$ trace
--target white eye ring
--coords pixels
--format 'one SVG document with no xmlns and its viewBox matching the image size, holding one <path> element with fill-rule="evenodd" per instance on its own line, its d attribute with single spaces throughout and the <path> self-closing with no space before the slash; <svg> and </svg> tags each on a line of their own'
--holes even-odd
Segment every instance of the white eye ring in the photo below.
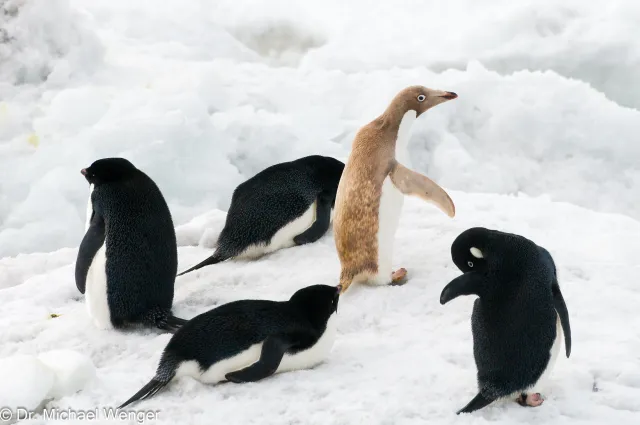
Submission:
<svg viewBox="0 0 640 425">
<path fill-rule="evenodd" d="M 423 102 L 426 98 L 426 96 L 422 94 L 418 96 L 417 99 L 419 102 Z"/>
<path fill-rule="evenodd" d="M 467 263 L 469 267 L 473 267 L 474 266 L 473 262 L 469 261 L 467 262 L 469 263 Z"/>
</svg>

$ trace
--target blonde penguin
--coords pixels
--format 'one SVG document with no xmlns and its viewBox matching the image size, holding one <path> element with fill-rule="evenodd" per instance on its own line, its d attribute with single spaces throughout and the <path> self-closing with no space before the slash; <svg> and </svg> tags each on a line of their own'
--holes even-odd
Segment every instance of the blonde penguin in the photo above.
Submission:
<svg viewBox="0 0 640 425">
<path fill-rule="evenodd" d="M 420 86 L 410 86 L 399 92 L 393 99 L 384 113 L 360 129 L 355 136 L 350 154 L 338 186 L 334 214 L 334 237 L 341 265 L 340 285 L 344 293 L 353 282 L 378 285 L 399 284 L 403 282 L 407 273 L 406 269 L 392 270 L 393 243 L 405 195 L 416 196 L 434 204 L 450 217 L 455 216 L 455 206 L 448 194 L 437 184 L 425 176 L 409 169 L 400 163 L 409 161 L 407 148 L 411 127 L 416 118 L 432 107 L 458 97 L 454 92 L 435 90 Z"/>
</svg>

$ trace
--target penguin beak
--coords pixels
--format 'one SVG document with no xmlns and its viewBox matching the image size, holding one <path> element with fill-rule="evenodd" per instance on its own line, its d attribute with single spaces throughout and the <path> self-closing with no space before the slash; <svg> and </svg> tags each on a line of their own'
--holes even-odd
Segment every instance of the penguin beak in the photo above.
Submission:
<svg viewBox="0 0 640 425">
<path fill-rule="evenodd" d="M 441 97 L 445 99 L 450 100 L 457 98 L 458 96 L 456 93 L 452 92 L 444 91 L 443 94 L 439 95 L 439 97 Z"/>
</svg>

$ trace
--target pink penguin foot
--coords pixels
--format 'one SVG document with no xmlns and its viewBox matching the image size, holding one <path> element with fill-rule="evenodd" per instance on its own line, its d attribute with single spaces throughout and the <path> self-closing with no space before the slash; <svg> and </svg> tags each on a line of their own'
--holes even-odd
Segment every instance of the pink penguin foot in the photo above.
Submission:
<svg viewBox="0 0 640 425">
<path fill-rule="evenodd" d="M 407 270 L 404 268 L 400 268 L 392 273 L 391 276 L 391 283 L 389 283 L 393 286 L 397 286 L 405 284 L 407 281 Z"/>
<path fill-rule="evenodd" d="M 522 406 L 537 407 L 543 404 L 544 400 L 541 394 L 539 393 L 528 394 L 522 393 L 516 401 Z"/>
</svg>

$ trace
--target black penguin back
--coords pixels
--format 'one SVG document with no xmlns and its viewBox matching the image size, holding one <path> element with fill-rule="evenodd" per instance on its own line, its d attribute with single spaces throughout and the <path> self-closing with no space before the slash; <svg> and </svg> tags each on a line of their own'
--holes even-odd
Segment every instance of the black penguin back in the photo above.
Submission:
<svg viewBox="0 0 640 425">
<path fill-rule="evenodd" d="M 328 197 L 334 204 L 338 184 L 345 165 L 335 158 L 313 155 L 293 161 L 276 164 L 265 169 L 238 186 L 233 193 L 225 225 L 218 239 L 217 253 L 223 258 L 230 258 L 238 255 L 249 246 L 255 244 L 268 244 L 277 231 L 287 224 L 303 215 L 320 195 Z"/>
<path fill-rule="evenodd" d="M 170 312 L 173 300 L 175 275 L 177 270 L 177 243 L 172 218 L 166 202 L 157 185 L 142 171 L 136 169 L 125 179 L 99 184 L 93 189 L 92 198 L 95 211 L 104 218 L 105 226 L 107 294 L 112 320 L 116 326 L 124 322 L 149 321 L 164 320 Z"/>
<path fill-rule="evenodd" d="M 481 228 L 471 228 L 457 237 L 452 246 L 452 257 L 456 265 L 465 273 L 464 278 L 468 278 L 464 294 L 476 294 L 480 297 L 475 301 L 471 319 L 475 360 L 478 372 L 479 393 L 489 399 L 504 397 L 526 389 L 537 382 L 549 363 L 552 347 L 556 338 L 556 325 L 558 318 L 554 305 L 552 285 L 555 280 L 555 266 L 548 252 L 522 236 Z M 444 289 L 443 294 L 447 300 L 452 298 Z"/>
<path fill-rule="evenodd" d="M 288 336 L 297 342 L 287 351 L 293 353 L 304 350 L 315 344 L 325 331 L 328 320 L 337 310 L 339 293 L 335 287 L 324 285 L 315 285 L 298 290 L 289 301 L 282 302 L 266 300 L 242 300 L 228 303 L 196 316 L 179 329 L 173 336 L 166 347 L 163 356 L 174 364 L 178 361 L 196 360 L 202 368 L 206 369 L 218 362 L 231 357 L 248 349 L 253 345 L 263 342 L 266 338 L 273 335 Z M 163 369 L 162 363 L 157 370 Z"/>
</svg>

